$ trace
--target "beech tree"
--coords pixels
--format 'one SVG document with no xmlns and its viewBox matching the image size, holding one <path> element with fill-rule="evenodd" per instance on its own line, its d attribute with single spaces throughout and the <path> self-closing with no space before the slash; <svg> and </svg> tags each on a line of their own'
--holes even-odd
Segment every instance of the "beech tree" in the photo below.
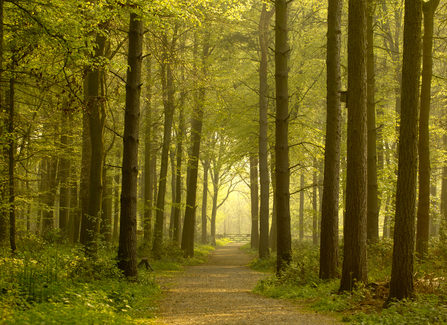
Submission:
<svg viewBox="0 0 447 325">
<path fill-rule="evenodd" d="M 137 186 L 138 164 L 139 127 L 140 107 L 141 75 L 141 69 L 143 57 L 142 51 L 143 39 L 143 20 L 137 13 L 133 12 L 130 14 L 129 35 L 129 44 L 128 65 L 126 87 L 126 97 L 125 124 L 123 140 L 124 144 L 123 151 L 121 204 L 120 233 L 118 252 L 118 267 L 123 271 L 125 276 L 131 278 L 137 278 L 137 256 L 136 252 L 137 244 L 136 236 L 137 222 Z"/>
<path fill-rule="evenodd" d="M 396 299 L 412 298 L 414 290 L 414 284 L 413 279 L 415 232 L 416 202 L 417 168 L 418 115 L 419 97 L 419 88 L 421 56 L 420 52 L 421 46 L 422 0 L 405 0 L 403 51 L 402 82 L 401 98 L 402 102 L 402 109 L 399 139 L 399 155 L 396 197 L 396 208 L 392 266 L 389 295 L 385 305 Z"/>
<path fill-rule="evenodd" d="M 348 96 L 347 100 L 348 112 L 347 167 L 346 192 L 346 210 L 344 224 L 344 243 L 342 276 L 339 291 L 352 291 L 357 282 L 367 283 L 366 229 L 367 207 L 367 125 L 366 117 L 367 111 L 367 89 L 366 84 L 367 80 L 366 61 L 367 44 L 366 35 L 366 0 L 349 0 L 348 35 Z"/>
</svg>

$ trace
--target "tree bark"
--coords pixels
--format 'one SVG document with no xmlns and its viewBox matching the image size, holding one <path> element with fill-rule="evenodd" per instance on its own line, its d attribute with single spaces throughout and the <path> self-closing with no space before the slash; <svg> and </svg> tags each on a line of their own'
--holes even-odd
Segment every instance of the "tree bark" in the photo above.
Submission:
<svg viewBox="0 0 447 325">
<path fill-rule="evenodd" d="M 181 218 L 182 188 L 182 172 L 183 150 L 183 139 L 186 133 L 185 118 L 183 113 L 184 109 L 184 102 L 185 96 L 184 92 L 182 92 L 180 100 L 179 125 L 179 129 L 177 141 L 177 153 L 176 160 L 177 158 L 176 171 L 176 181 L 175 185 L 176 189 L 175 191 L 176 193 L 174 215 L 174 226 L 173 239 L 175 243 L 180 244 L 181 224 Z M 203 214 L 203 208 L 202 211 Z"/>
<path fill-rule="evenodd" d="M 203 179 L 202 210 L 202 230 L 201 243 L 206 245 L 207 241 L 207 209 L 208 187 L 208 174 L 210 165 L 210 161 L 209 160 L 205 160 L 202 164 L 203 168 L 203 173 L 204 181 Z"/>
<path fill-rule="evenodd" d="M 191 137 L 192 147 L 189 166 L 190 166 L 190 171 L 188 179 L 186 205 L 181 247 L 186 257 L 194 257 L 194 245 L 195 217 L 196 201 L 197 183 L 200 154 L 200 147 L 202 131 L 205 100 L 206 90 L 203 84 L 198 91 L 197 100 L 193 111 L 191 131 L 192 136 Z M 206 61 L 209 55 L 209 40 L 210 36 L 208 32 L 204 36 L 202 55 L 202 82 L 205 83 L 207 72 L 207 66 Z M 195 39 L 194 46 L 194 52 L 197 53 L 197 39 Z"/>
<path fill-rule="evenodd" d="M 259 95 L 259 122 L 260 126 L 259 131 L 259 166 L 260 188 L 260 204 L 259 211 L 260 227 L 259 250 L 259 256 L 261 259 L 269 257 L 269 187 L 268 154 L 268 60 L 269 32 L 270 22 L 274 12 L 274 7 L 267 12 L 267 4 L 263 2 L 259 26 L 259 37 L 260 51 L 261 55 L 260 60 L 259 78 L 260 82 Z"/>
<path fill-rule="evenodd" d="M 259 248 L 259 199 L 258 176 L 258 160 L 255 155 L 251 155 L 249 159 L 250 159 L 250 195 L 251 201 L 250 199 L 251 205 L 251 248 L 255 249 Z"/>
<path fill-rule="evenodd" d="M 348 34 L 348 119 L 346 201 L 346 211 L 344 223 L 344 252 L 341 283 L 339 291 L 352 291 L 357 282 L 367 283 L 367 258 L 366 254 L 367 242 L 366 226 L 367 222 L 367 93 L 367 71 L 366 67 L 367 53 L 366 24 L 366 0 L 349 0 Z"/>
<path fill-rule="evenodd" d="M 372 242 L 378 240 L 379 236 L 379 203 L 378 194 L 377 171 L 377 144 L 376 137 L 377 139 L 375 120 L 375 71 L 374 48 L 374 31 L 373 26 L 374 4 L 372 0 L 368 0 L 367 7 L 367 73 L 367 148 L 367 240 Z"/>
<path fill-rule="evenodd" d="M 9 182 L 9 232 L 11 253 L 15 253 L 17 249 L 16 240 L 16 219 L 15 194 L 15 181 L 14 177 L 15 163 L 14 159 L 15 147 L 15 143 L 13 134 L 14 132 L 14 120 L 15 98 L 15 78 L 14 73 L 10 79 L 9 86 L 9 107 L 8 122 L 9 146 L 8 152 Z M 15 66 L 15 59 L 13 54 L 12 70 L 14 70 Z"/>
<path fill-rule="evenodd" d="M 304 236 L 304 195 L 305 179 L 303 172 L 300 177 L 300 191 L 299 210 L 299 227 L 298 225 L 299 231 L 299 240 L 303 242 Z"/>
<path fill-rule="evenodd" d="M 421 55 L 420 56 L 421 38 L 422 0 L 405 0 L 405 6 L 402 80 L 402 109 L 399 142 L 398 176 L 396 194 L 396 208 L 393 253 L 390 290 L 386 305 L 395 299 L 399 300 L 412 297 L 414 290 L 413 278 L 416 206 L 417 166 L 417 154 L 419 87 Z"/>
<path fill-rule="evenodd" d="M 174 84 L 172 66 L 173 53 L 175 40 L 175 34 L 173 37 L 172 44 L 168 50 L 167 37 L 165 33 L 164 38 L 164 59 L 161 65 L 162 82 L 163 92 L 163 101 L 165 116 L 163 142 L 161 158 L 161 162 L 156 209 L 156 218 L 154 226 L 154 234 L 152 252 L 153 256 L 157 259 L 161 258 L 161 253 L 163 241 L 165 194 L 166 196 L 167 177 L 169 154 L 169 149 L 171 141 L 171 135 L 174 110 Z"/>
<path fill-rule="evenodd" d="M 123 144 L 122 189 L 121 194 L 121 208 L 120 231 L 118 253 L 118 267 L 123 271 L 125 276 L 129 278 L 137 279 L 137 238 L 136 234 L 137 224 L 137 198 L 138 164 L 139 124 L 140 110 L 141 75 L 142 57 L 143 31 L 143 20 L 135 13 L 130 13 L 129 36 L 129 44 L 128 65 L 126 87 L 126 99 Z"/>
<path fill-rule="evenodd" d="M 288 1 L 284 0 L 275 0 L 276 23 L 275 26 L 275 70 L 276 92 L 276 134 L 275 138 L 276 172 L 277 223 L 277 260 L 276 273 L 280 274 L 290 262 L 292 258 L 291 239 L 289 194 L 289 168 L 288 145 L 288 120 L 289 116 L 288 103 L 289 99 L 288 92 L 288 64 L 287 62 L 290 51 L 287 40 L 287 23 Z"/>
<path fill-rule="evenodd" d="M 63 237 L 68 237 L 69 231 L 68 223 L 69 219 L 70 197 L 70 192 L 69 194 L 70 186 L 69 181 L 71 163 L 69 157 L 68 137 L 67 133 L 69 129 L 68 126 L 68 113 L 63 111 L 61 114 L 61 118 L 62 132 L 60 140 L 61 154 L 59 165 L 59 172 L 58 174 L 60 182 L 59 222 L 59 228 L 61 231 Z"/>
<path fill-rule="evenodd" d="M 340 61 L 342 0 L 329 0 L 328 14 L 327 75 L 327 116 L 325 146 L 324 171 L 322 203 L 321 220 L 320 251 L 320 262 L 319 277 L 322 279 L 331 279 L 336 277 L 336 269 L 338 265 L 338 232 L 339 196 L 340 162 L 341 123 L 342 119 L 340 103 Z"/>
<path fill-rule="evenodd" d="M 431 85 L 433 62 L 433 44 L 434 14 L 440 0 L 431 0 L 427 2 L 423 2 L 423 11 L 424 31 L 422 48 L 423 52 L 422 67 L 422 78 L 420 102 L 419 137 L 418 154 L 419 152 L 419 191 L 417 215 L 416 254 L 421 259 L 425 259 L 428 253 L 429 228 L 430 216 L 430 150 L 429 141 L 430 137 L 429 130 L 430 103 L 431 99 Z"/>
</svg>

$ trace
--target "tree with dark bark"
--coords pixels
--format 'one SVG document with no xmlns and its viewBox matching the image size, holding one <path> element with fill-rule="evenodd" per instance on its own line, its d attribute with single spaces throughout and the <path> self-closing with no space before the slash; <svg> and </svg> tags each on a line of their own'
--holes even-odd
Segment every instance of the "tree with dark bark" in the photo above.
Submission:
<svg viewBox="0 0 447 325">
<path fill-rule="evenodd" d="M 417 218 L 416 251 L 419 258 L 424 259 L 428 253 L 429 228 L 430 220 L 430 148 L 429 139 L 430 141 L 429 127 L 430 106 L 431 96 L 431 84 L 433 65 L 433 42 L 434 14 L 439 4 L 440 0 L 431 0 L 423 3 L 423 11 L 424 31 L 422 49 L 423 53 L 422 66 L 422 78 L 420 102 L 419 137 L 418 151 L 419 155 L 419 184 Z"/>
<path fill-rule="evenodd" d="M 288 127 L 289 117 L 288 102 L 289 104 L 288 85 L 288 64 L 287 62 L 290 50 L 287 39 L 287 29 L 288 1 L 284 0 L 275 0 L 275 10 L 276 14 L 275 29 L 275 70 L 276 92 L 276 132 L 275 136 L 276 176 L 277 221 L 277 260 L 276 273 L 279 274 L 285 269 L 292 259 L 290 218 L 289 167 Z"/>
<path fill-rule="evenodd" d="M 206 90 L 203 84 L 199 89 L 196 98 L 195 106 L 193 111 L 191 131 L 191 137 L 192 147 L 189 162 L 190 173 L 188 178 L 186 204 L 183 232 L 182 233 L 182 242 L 181 247 L 186 257 L 194 257 L 194 239 L 195 217 L 196 203 L 197 183 L 200 154 L 200 146 L 201 142 L 203 121 Z M 207 74 L 207 66 L 206 62 L 208 58 L 210 49 L 209 42 L 210 35 L 207 31 L 204 36 L 203 42 L 202 57 L 201 82 L 205 82 Z M 195 35 L 194 46 L 194 54 L 197 58 L 198 52 L 198 40 Z"/>
<path fill-rule="evenodd" d="M 129 42 L 128 65 L 126 85 L 126 101 L 123 142 L 123 155 L 122 178 L 120 230 L 118 253 L 118 266 L 124 273 L 125 277 L 137 279 L 137 241 L 136 233 L 137 225 L 137 196 L 138 162 L 139 128 L 140 106 L 141 76 L 143 33 L 143 20 L 135 13 L 130 13 L 129 36 Z"/>
<path fill-rule="evenodd" d="M 372 0 L 368 0 L 367 7 L 367 82 L 367 155 L 367 241 L 377 241 L 379 237 L 379 202 L 377 176 L 377 131 L 375 119 L 376 112 L 375 105 L 375 70 L 374 47 L 374 32 L 373 25 L 374 7 L 375 5 Z"/>
<path fill-rule="evenodd" d="M 347 157 L 346 202 L 346 210 L 344 224 L 344 245 L 342 275 L 339 292 L 353 290 L 357 282 L 367 283 L 367 236 L 366 232 L 367 218 L 367 89 L 367 72 L 366 68 L 367 52 L 366 25 L 366 0 L 349 0 L 348 35 L 348 93 L 347 104 L 348 108 Z"/>
<path fill-rule="evenodd" d="M 167 36 L 165 33 L 163 39 L 163 52 L 164 50 L 163 60 L 161 63 L 161 71 L 163 94 L 163 102 L 165 119 L 164 123 L 163 140 L 161 159 L 161 163 L 159 179 L 158 192 L 156 207 L 156 217 L 154 227 L 152 253 L 155 259 L 161 258 L 161 254 L 163 239 L 164 225 L 165 199 L 167 184 L 167 175 L 168 169 L 169 151 L 171 143 L 171 134 L 174 115 L 174 95 L 175 91 L 174 87 L 173 64 L 173 58 L 174 48 L 177 37 L 177 27 L 176 25 L 172 41 L 169 45 Z"/>
<path fill-rule="evenodd" d="M 414 282 L 413 278 L 415 233 L 416 201 L 417 174 L 418 130 L 419 86 L 421 67 L 421 52 L 422 0 L 405 0 L 404 32 L 402 78 L 401 105 L 402 110 L 400 127 L 399 144 L 398 176 L 396 194 L 396 207 L 392 267 L 389 295 L 385 306 L 395 299 L 399 300 L 412 297 L 414 292 Z"/>
<path fill-rule="evenodd" d="M 267 11 L 267 5 L 264 1 L 261 13 L 259 28 L 260 61 L 259 78 L 260 82 L 259 95 L 259 164 L 260 190 L 260 206 L 259 211 L 260 227 L 259 250 L 259 256 L 261 259 L 269 257 L 269 190 L 268 151 L 268 62 L 269 32 L 270 22 L 274 12 L 274 7 Z"/>
<path fill-rule="evenodd" d="M 258 159 L 255 155 L 251 155 L 249 159 L 250 159 L 250 193 L 251 201 L 250 199 L 251 205 L 251 239 L 250 244 L 252 249 L 257 249 L 259 246 L 259 197 L 258 174 Z"/>
<path fill-rule="evenodd" d="M 329 0 L 328 14 L 327 53 L 327 116 L 325 144 L 324 175 L 323 186 L 321 220 L 320 251 L 320 264 L 319 277 L 322 279 L 331 279 L 336 277 L 336 269 L 338 265 L 338 234 L 339 192 L 341 125 L 340 88 L 340 57 L 341 35 L 341 24 L 342 4 L 342 0 Z"/>
</svg>

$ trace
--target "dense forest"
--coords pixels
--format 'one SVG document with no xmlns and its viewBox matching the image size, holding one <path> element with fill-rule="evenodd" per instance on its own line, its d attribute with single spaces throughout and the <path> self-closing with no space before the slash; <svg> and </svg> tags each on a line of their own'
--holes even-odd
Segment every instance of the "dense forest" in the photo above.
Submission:
<svg viewBox="0 0 447 325">
<path fill-rule="evenodd" d="M 307 243 L 317 249 L 314 272 L 320 280 L 338 279 L 338 293 L 350 292 L 371 282 L 368 248 L 387 244 L 390 263 L 385 305 L 415 297 L 416 263 L 431 264 L 434 247 L 446 254 L 447 188 L 447 117 L 445 109 L 446 69 L 445 61 L 447 1 L 441 0 L 346 0 L 265 1 L 205 0 L 186 1 L 98 0 L 0 0 L 0 240 L 2 244 L 1 265 L 26 260 L 24 252 L 40 243 L 77 247 L 76 255 L 95 264 L 106 249 L 112 262 L 127 279 L 138 279 L 138 260 L 144 257 L 157 262 L 177 249 L 184 258 L 194 258 L 196 244 L 213 245 L 227 234 L 251 234 L 251 247 L 263 261 L 274 258 L 276 277 L 286 274 L 297 256 L 294 243 Z"/>
</svg>

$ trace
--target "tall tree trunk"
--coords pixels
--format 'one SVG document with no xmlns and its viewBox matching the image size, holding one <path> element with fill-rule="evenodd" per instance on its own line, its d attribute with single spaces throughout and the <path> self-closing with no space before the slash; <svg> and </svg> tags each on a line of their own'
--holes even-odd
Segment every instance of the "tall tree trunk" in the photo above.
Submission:
<svg viewBox="0 0 447 325">
<path fill-rule="evenodd" d="M 349 0 L 348 37 L 348 119 L 346 199 L 346 211 L 344 223 L 344 249 L 342 275 L 339 292 L 353 290 L 356 281 L 367 283 L 367 258 L 366 254 L 367 242 L 366 226 L 367 222 L 367 93 L 367 71 L 366 67 L 367 53 L 366 24 L 366 0 Z"/>
<path fill-rule="evenodd" d="M 300 177 L 300 194 L 299 213 L 299 227 L 298 225 L 299 231 L 299 240 L 303 242 L 304 236 L 304 194 L 305 178 L 303 172 Z"/>
<path fill-rule="evenodd" d="M 272 252 L 276 252 L 277 248 L 277 234 L 278 236 L 277 229 L 277 206 L 276 201 L 277 203 L 276 196 L 276 175 L 275 171 L 276 165 L 274 152 L 271 152 L 271 179 L 273 195 L 272 210 L 272 219 L 270 232 L 269 237 L 270 249 L 271 247 Z"/>
<path fill-rule="evenodd" d="M 184 109 L 184 104 L 186 96 L 185 92 L 183 90 L 180 99 L 179 126 L 179 130 L 177 140 L 177 153 L 176 160 L 177 158 L 176 171 L 176 178 L 175 189 L 176 195 L 175 199 L 174 220 L 174 226 L 173 239 L 175 243 L 180 244 L 181 215 L 182 189 L 182 171 L 183 149 L 183 139 L 186 133 L 185 118 L 183 113 Z M 205 203 L 205 211 L 206 209 L 206 201 Z M 184 79 L 183 75 L 181 79 Z M 206 172 L 204 172 L 206 177 Z"/>
<path fill-rule="evenodd" d="M 68 223 L 69 219 L 70 197 L 69 191 L 70 187 L 69 180 L 71 163 L 69 157 L 68 137 L 67 133 L 69 129 L 68 126 L 68 113 L 63 111 L 61 117 L 62 132 L 60 140 L 61 154 L 59 165 L 59 170 L 58 175 L 60 183 L 60 191 L 59 214 L 59 228 L 61 232 L 64 237 L 68 237 L 69 231 Z"/>
<path fill-rule="evenodd" d="M 394 238 L 392 267 L 389 296 L 385 305 L 396 299 L 412 298 L 414 289 L 413 277 L 415 233 L 417 172 L 417 163 L 418 115 L 420 68 L 421 59 L 420 50 L 422 10 L 422 0 L 405 0 L 404 34 L 402 80 L 402 108 L 399 144 L 398 176 L 396 194 L 396 208 Z"/>
<path fill-rule="evenodd" d="M 114 179 L 114 212 L 113 231 L 112 238 L 113 242 L 114 242 L 118 241 L 119 237 L 119 232 L 120 208 L 120 173 L 116 173 Z M 121 164 L 121 157 L 120 152 L 118 149 L 116 152 L 117 165 Z"/>
<path fill-rule="evenodd" d="M 81 220 L 80 225 L 80 243 L 85 245 L 87 241 L 87 230 L 88 232 L 86 221 L 88 213 L 89 191 L 89 179 L 91 164 L 91 155 L 92 153 L 90 136 L 89 115 L 86 109 L 84 109 L 83 114 L 82 148 L 81 168 L 80 179 L 80 201 L 81 207 L 80 216 Z M 87 93 L 87 79 L 86 77 L 84 84 L 85 101 L 88 98 Z"/>
<path fill-rule="evenodd" d="M 277 262 L 276 271 L 279 275 L 290 262 L 292 258 L 289 195 L 289 168 L 288 145 L 288 122 L 289 116 L 288 103 L 289 99 L 288 90 L 288 62 L 289 48 L 287 40 L 287 26 L 288 0 L 275 0 L 276 23 L 275 26 L 275 70 L 276 92 L 276 138 L 275 136 L 276 173 L 277 222 Z"/>
<path fill-rule="evenodd" d="M 258 160 L 255 155 L 251 155 L 249 159 L 250 159 L 250 180 L 251 214 L 251 248 L 255 249 L 259 247 L 259 212 L 258 214 L 259 208 L 259 199 L 258 176 Z"/>
<path fill-rule="evenodd" d="M 175 200 L 176 202 L 176 171 L 177 173 L 176 166 L 176 161 L 177 155 L 175 149 L 171 148 L 170 152 L 171 172 L 171 190 L 172 200 L 170 216 L 169 233 L 169 237 L 172 241 L 173 238 L 174 226 Z"/>
<path fill-rule="evenodd" d="M 210 165 L 210 161 L 207 159 L 207 160 L 203 161 L 202 165 L 203 167 L 203 173 L 204 181 L 203 179 L 202 210 L 202 232 L 201 241 L 202 245 L 207 243 L 207 209 L 208 187 L 208 174 Z"/>
<path fill-rule="evenodd" d="M 214 167 L 212 170 L 212 174 L 213 192 L 212 202 L 211 223 L 211 237 L 214 238 L 212 244 L 215 245 L 216 220 L 217 216 L 218 204 L 219 182 L 220 175 L 220 170 L 216 165 L 214 162 Z"/>
<path fill-rule="evenodd" d="M 153 144 L 152 133 L 153 114 L 152 109 L 152 82 L 151 78 L 152 74 L 152 70 L 151 57 L 149 56 L 145 59 L 146 61 L 147 78 L 145 119 L 144 140 L 145 145 L 144 150 L 145 154 L 144 159 L 144 215 L 143 219 L 144 235 L 144 240 L 150 244 L 152 237 L 152 217 L 153 195 L 153 186 L 152 186 L 155 176 L 152 172 L 151 166 L 152 158 L 152 148 Z M 147 49 L 149 52 L 150 48 L 148 45 Z M 149 38 L 147 40 L 149 43 Z"/>
<path fill-rule="evenodd" d="M 268 154 L 268 58 L 269 36 L 270 21 L 274 13 L 274 7 L 267 12 L 267 4 L 263 3 L 259 26 L 259 37 L 260 51 L 261 55 L 260 60 L 259 78 L 260 82 L 259 97 L 259 122 L 260 126 L 259 131 L 259 166 L 260 188 L 260 206 L 259 211 L 260 227 L 259 250 L 259 257 L 262 259 L 269 256 L 269 187 Z"/>
<path fill-rule="evenodd" d="M 175 38 L 175 34 L 170 49 L 168 49 L 167 37 L 165 33 L 164 38 L 164 59 L 161 65 L 162 82 L 163 92 L 163 101 L 165 116 L 163 142 L 161 158 L 161 162 L 156 210 L 156 218 L 154 226 L 154 234 L 152 250 L 153 257 L 157 259 L 161 258 L 161 253 L 163 241 L 164 217 L 165 210 L 164 212 L 168 167 L 169 153 L 169 149 L 171 141 L 171 135 L 174 110 L 174 84 L 172 68 L 173 62 L 172 63 Z"/>
<path fill-rule="evenodd" d="M 313 211 L 312 216 L 313 216 L 312 221 L 312 237 L 313 245 L 318 245 L 318 211 L 318 202 L 317 197 L 318 185 L 317 187 L 318 179 L 318 175 L 317 177 L 318 169 L 318 161 L 315 157 L 314 160 L 313 181 L 312 202 Z"/>
<path fill-rule="evenodd" d="M 195 220 L 196 198 L 198 171 L 200 148 L 204 111 L 206 90 L 204 85 L 202 85 L 199 90 L 193 113 L 191 130 L 192 136 L 192 149 L 190 157 L 190 172 L 188 180 L 187 190 L 186 205 L 181 247 L 187 257 L 194 257 L 194 236 Z M 202 56 L 202 83 L 206 83 L 207 67 L 206 61 L 209 55 L 209 40 L 210 36 L 207 31 L 204 37 Z M 197 39 L 195 39 L 194 46 L 194 52 L 197 53 Z"/>
<path fill-rule="evenodd" d="M 14 163 L 15 143 L 13 134 L 14 132 L 14 123 L 15 89 L 15 78 L 14 74 L 10 79 L 9 86 L 9 112 L 8 116 L 9 120 L 8 122 L 9 146 L 8 154 L 9 158 L 8 161 L 9 171 L 8 176 L 9 174 L 9 228 L 10 244 L 11 252 L 15 253 L 17 248 L 16 241 L 16 214 L 15 212 L 16 208 L 15 206 L 14 177 L 15 161 Z M 15 65 L 15 59 L 13 54 L 12 68 L 14 71 Z"/>
<path fill-rule="evenodd" d="M 377 157 L 376 150 L 377 150 L 375 114 L 375 71 L 374 48 L 374 32 L 373 25 L 374 5 L 373 0 L 368 0 L 367 9 L 367 89 L 367 164 L 367 240 L 372 241 L 377 241 L 379 237 L 379 207 L 378 194 L 377 171 Z"/>
<path fill-rule="evenodd" d="M 97 252 L 97 244 L 100 227 L 100 216 L 102 209 L 102 193 L 103 189 L 102 178 L 102 174 L 104 154 L 104 131 L 105 115 L 104 106 L 100 98 L 100 91 L 102 79 L 102 72 L 96 67 L 94 70 L 89 72 L 88 76 L 87 99 L 87 109 L 89 112 L 89 118 L 91 149 L 88 210 L 87 215 L 83 216 L 82 225 L 86 230 L 85 251 L 88 256 L 94 256 Z M 97 35 L 96 41 L 95 58 L 99 58 L 103 56 L 105 44 L 105 37 L 101 35 Z"/>
<path fill-rule="evenodd" d="M 112 189 L 111 184 L 113 181 L 112 177 L 108 175 L 108 168 L 104 167 L 103 170 L 103 197 L 102 208 L 101 223 L 101 227 L 100 231 L 103 238 L 105 242 L 111 243 L 112 241 L 112 199 Z"/>
<path fill-rule="evenodd" d="M 341 125 L 342 117 L 340 103 L 340 62 L 341 28 L 342 0 L 329 0 L 328 14 L 327 59 L 327 116 L 325 146 L 324 171 L 321 220 L 320 251 L 320 262 L 319 277 L 322 279 L 331 279 L 336 277 L 336 269 L 338 265 L 338 233 L 339 193 L 340 171 L 340 157 Z"/>
<path fill-rule="evenodd" d="M 128 65 L 126 85 L 126 99 L 123 144 L 123 155 L 122 178 L 120 233 L 119 239 L 118 256 L 118 266 L 124 273 L 125 277 L 137 279 L 137 238 L 136 234 L 137 224 L 137 198 L 138 164 L 139 126 L 140 108 L 141 76 L 142 59 L 143 31 L 144 26 L 143 21 L 136 13 L 131 13 L 129 27 L 129 42 Z"/>
<path fill-rule="evenodd" d="M 433 49 L 433 45 L 434 13 L 440 1 L 438 0 L 431 0 L 423 3 L 424 31 L 422 48 L 423 52 L 422 67 L 422 78 L 420 104 L 419 135 L 419 191 L 417 219 L 416 252 L 419 258 L 425 259 L 428 252 L 429 226 L 430 214 L 430 172 L 429 121 L 431 93 L 431 85 L 433 61 L 432 55 Z"/>
</svg>

